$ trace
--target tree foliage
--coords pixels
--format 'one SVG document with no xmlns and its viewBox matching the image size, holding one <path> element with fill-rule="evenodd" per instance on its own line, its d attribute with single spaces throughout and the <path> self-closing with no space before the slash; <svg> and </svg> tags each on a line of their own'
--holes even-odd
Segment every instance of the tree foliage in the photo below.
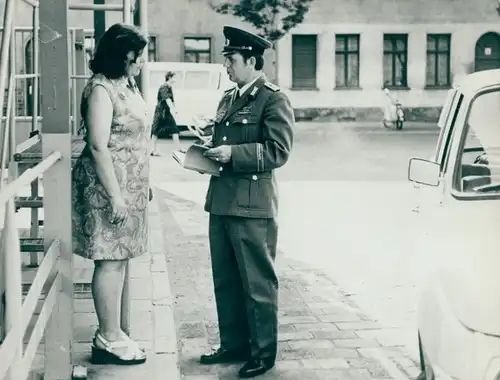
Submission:
<svg viewBox="0 0 500 380">
<path fill-rule="evenodd" d="M 253 25 L 258 31 L 260 36 L 268 39 L 273 42 L 278 40 L 289 32 L 293 28 L 303 22 L 313 0 L 230 0 L 210 5 L 218 14 L 229 14 Z"/>
</svg>

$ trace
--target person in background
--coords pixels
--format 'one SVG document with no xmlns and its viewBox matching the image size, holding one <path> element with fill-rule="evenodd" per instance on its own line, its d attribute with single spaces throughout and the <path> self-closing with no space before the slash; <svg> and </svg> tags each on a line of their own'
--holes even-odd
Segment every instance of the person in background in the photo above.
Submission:
<svg viewBox="0 0 500 380">
<path fill-rule="evenodd" d="M 241 378 L 250 378 L 263 374 L 274 366 L 277 354 L 278 314 L 278 279 L 274 265 L 277 247 L 278 226 L 277 222 L 278 192 L 274 170 L 286 164 L 291 153 L 293 142 L 294 113 L 288 97 L 276 86 L 268 81 L 262 71 L 264 63 L 263 52 L 272 46 L 270 42 L 258 36 L 233 27 L 223 27 L 227 43 L 222 52 L 229 77 L 237 86 L 225 92 L 219 104 L 215 119 L 212 138 L 207 140 L 206 145 L 213 146 L 204 155 L 220 163 L 220 176 L 211 176 L 204 209 L 209 213 L 209 238 L 212 269 L 221 345 L 214 351 L 201 356 L 200 363 L 207 364 L 246 361 L 238 373 Z"/>
<path fill-rule="evenodd" d="M 93 340 L 91 361 L 96 364 L 140 364 L 146 361 L 145 351 L 120 328 L 121 304 L 126 264 L 130 259 L 143 255 L 148 251 L 148 201 L 152 195 L 149 186 L 149 165 L 150 129 L 147 114 L 147 107 L 133 78 L 139 74 L 143 66 L 143 53 L 148 41 L 135 27 L 116 23 L 106 31 L 100 40 L 90 64 L 90 68 L 93 74 L 83 90 L 81 105 L 82 124 L 80 130 L 86 144 L 72 171 L 73 249 L 75 254 L 94 261 L 95 266 L 92 281 L 92 293 L 99 325 Z"/>
<path fill-rule="evenodd" d="M 153 121 L 152 132 L 153 148 L 151 154 L 153 156 L 158 156 L 160 155 L 156 148 L 156 144 L 157 140 L 160 135 L 171 135 L 179 133 L 174 115 L 177 114 L 174 103 L 174 96 L 172 86 L 172 81 L 175 74 L 170 71 L 165 74 L 165 82 L 160 87 L 157 94 L 157 104 L 155 110 Z"/>
</svg>

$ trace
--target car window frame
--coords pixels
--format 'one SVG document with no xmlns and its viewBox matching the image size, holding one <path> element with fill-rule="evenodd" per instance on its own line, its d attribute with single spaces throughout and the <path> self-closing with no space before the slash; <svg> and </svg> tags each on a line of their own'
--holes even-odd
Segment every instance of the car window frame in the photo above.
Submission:
<svg viewBox="0 0 500 380">
<path fill-rule="evenodd" d="M 463 192 L 460 188 L 460 179 L 459 177 L 462 158 L 470 127 L 469 121 L 470 113 L 476 99 L 479 97 L 492 92 L 500 92 L 500 85 L 495 85 L 484 88 L 476 92 L 469 102 L 467 107 L 467 111 L 464 120 L 465 125 L 461 134 L 456 156 L 457 156 L 453 170 L 452 181 L 452 185 L 450 190 L 453 197 L 458 200 L 465 201 L 472 201 L 491 200 L 500 199 L 500 191 L 496 193 L 469 193 Z"/>
<path fill-rule="evenodd" d="M 440 166 L 440 172 L 442 176 L 447 172 L 450 153 L 455 131 L 456 121 L 464 100 L 464 95 L 461 91 L 457 90 L 454 95 L 453 100 L 450 105 L 450 109 L 446 118 L 446 123 L 445 123 L 438 141 L 438 146 L 436 152 L 436 161 Z"/>
</svg>

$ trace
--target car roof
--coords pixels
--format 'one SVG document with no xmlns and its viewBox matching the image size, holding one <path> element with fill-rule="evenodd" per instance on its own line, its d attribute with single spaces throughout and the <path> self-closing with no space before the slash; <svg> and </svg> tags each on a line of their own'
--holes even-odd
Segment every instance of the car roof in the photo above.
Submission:
<svg viewBox="0 0 500 380">
<path fill-rule="evenodd" d="M 462 81 L 457 88 L 459 88 L 462 93 L 469 92 L 474 93 L 481 90 L 485 89 L 489 87 L 496 86 L 500 85 L 500 69 L 494 69 L 490 70 L 486 70 L 472 73 L 466 76 Z"/>
</svg>

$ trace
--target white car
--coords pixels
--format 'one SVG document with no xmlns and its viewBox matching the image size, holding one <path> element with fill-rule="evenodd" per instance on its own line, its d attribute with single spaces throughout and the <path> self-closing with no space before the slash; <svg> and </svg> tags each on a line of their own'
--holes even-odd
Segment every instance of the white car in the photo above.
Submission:
<svg viewBox="0 0 500 380">
<path fill-rule="evenodd" d="M 439 121 L 441 131 L 434 157 L 430 159 L 411 158 L 408 178 L 419 185 L 416 209 L 421 220 L 420 230 L 415 232 L 419 255 L 422 265 L 422 290 L 418 310 L 418 328 L 421 369 L 419 380 L 500 380 L 500 127 L 500 70 L 488 70 L 468 75 L 458 87 L 450 91 Z"/>
<path fill-rule="evenodd" d="M 175 73 L 172 86 L 174 95 L 174 100 L 177 112 L 176 119 L 179 129 L 191 133 L 203 123 L 207 123 L 215 117 L 217 106 L 222 96 L 224 91 L 235 85 L 230 81 L 225 68 L 222 64 L 175 62 L 148 62 L 149 78 L 148 109 L 151 115 L 154 113 L 157 101 L 157 93 L 159 88 L 164 82 L 166 72 L 171 71 Z"/>
</svg>

